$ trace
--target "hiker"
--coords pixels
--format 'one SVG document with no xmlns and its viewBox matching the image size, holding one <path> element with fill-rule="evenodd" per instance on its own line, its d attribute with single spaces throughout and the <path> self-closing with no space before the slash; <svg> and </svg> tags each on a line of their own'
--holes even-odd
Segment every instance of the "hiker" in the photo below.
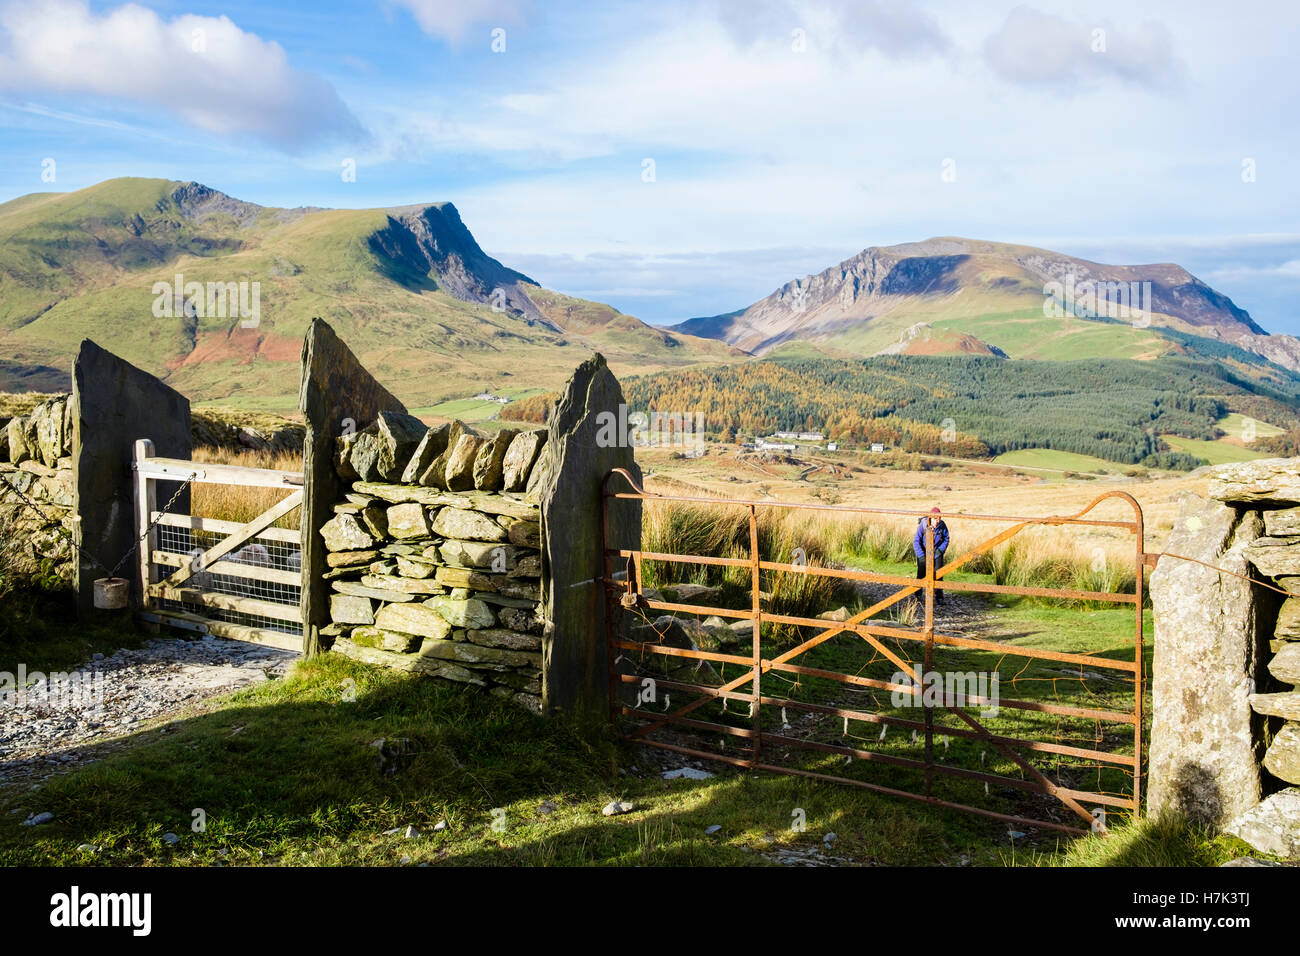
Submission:
<svg viewBox="0 0 1300 956">
<path fill-rule="evenodd" d="M 943 566 L 945 553 L 949 543 L 949 535 L 947 527 L 941 516 L 939 507 L 933 507 L 928 515 L 919 519 L 913 543 L 914 551 L 917 561 L 917 578 L 924 578 L 926 574 L 926 525 L 933 529 L 934 559 L 934 566 L 936 573 Z M 935 589 L 935 603 L 942 603 L 944 593 L 942 589 Z"/>
</svg>

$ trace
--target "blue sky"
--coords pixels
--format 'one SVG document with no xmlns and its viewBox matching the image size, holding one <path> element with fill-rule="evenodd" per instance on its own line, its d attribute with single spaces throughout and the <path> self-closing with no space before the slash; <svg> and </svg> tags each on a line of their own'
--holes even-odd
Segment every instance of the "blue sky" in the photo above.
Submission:
<svg viewBox="0 0 1300 956">
<path fill-rule="evenodd" d="M 944 234 L 1026 243 L 1109 262 L 1176 261 L 1231 297 L 1267 329 L 1300 334 L 1300 131 L 1296 68 L 1300 13 L 1292 3 L 1224 4 L 1135 0 L 1041 3 L 855 0 L 725 0 L 586 3 L 503 0 L 353 0 L 347 3 L 99 3 L 0 0 L 0 200 L 48 189 L 71 190 L 124 174 L 195 180 L 263 205 L 360 207 L 451 200 L 487 251 L 550 287 L 605 302 L 650 321 L 665 322 L 741 308 L 792 278 L 827 267 L 864 248 Z M 43 161 L 54 160 L 54 183 L 42 182 Z M 340 175 L 346 161 L 355 162 L 355 182 Z"/>
</svg>

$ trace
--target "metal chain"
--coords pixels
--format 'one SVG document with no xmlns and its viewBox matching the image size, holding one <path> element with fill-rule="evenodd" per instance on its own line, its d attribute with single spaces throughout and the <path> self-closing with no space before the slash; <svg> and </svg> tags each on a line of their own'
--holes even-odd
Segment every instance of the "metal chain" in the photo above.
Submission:
<svg viewBox="0 0 1300 956">
<path fill-rule="evenodd" d="M 57 532 L 65 538 L 73 551 L 90 559 L 92 563 L 107 572 L 106 577 L 114 578 L 127 559 L 137 552 L 139 546 L 149 534 L 162 521 L 162 516 L 169 513 L 172 506 L 198 475 L 193 471 L 172 496 L 159 514 L 158 519 L 148 522 L 146 528 L 110 571 L 105 563 L 88 549 L 78 545 L 73 537 L 63 525 L 61 521 L 57 521 L 44 512 L 40 506 L 15 485 L 6 478 L 5 485 L 17 495 L 25 505 L 35 512 L 48 524 L 53 526 Z"/>
<path fill-rule="evenodd" d="M 131 548 L 126 552 L 109 573 L 107 577 L 116 577 L 117 572 L 131 555 L 135 553 L 154 528 L 160 524 L 164 515 L 169 514 L 172 506 L 197 477 L 197 472 L 191 472 L 189 476 L 183 481 L 164 507 L 158 514 L 158 518 L 147 522 L 146 527 L 133 544 Z"/>
</svg>

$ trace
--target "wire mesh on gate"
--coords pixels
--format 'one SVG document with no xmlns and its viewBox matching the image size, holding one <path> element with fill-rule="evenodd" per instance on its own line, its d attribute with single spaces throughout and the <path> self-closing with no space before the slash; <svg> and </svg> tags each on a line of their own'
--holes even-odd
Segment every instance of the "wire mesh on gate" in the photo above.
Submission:
<svg viewBox="0 0 1300 956">
<path fill-rule="evenodd" d="M 627 738 L 681 754 L 849 784 L 1025 825 L 1079 832 L 1106 812 L 1134 813 L 1140 804 L 1141 727 L 1144 717 L 1141 511 L 1130 497 L 1119 493 L 1135 510 L 1135 522 L 1109 522 L 1084 517 L 1104 496 L 1075 516 L 1035 519 L 953 515 L 1014 523 L 976 548 L 996 546 L 1033 525 L 1094 524 L 1136 533 L 1134 593 L 1109 593 L 1078 588 L 1021 587 L 947 578 L 948 570 L 929 569 L 926 578 L 767 560 L 747 547 L 759 539 L 757 511 L 763 507 L 910 516 L 916 512 L 649 495 L 622 474 L 635 491 L 605 494 L 605 501 L 632 497 L 648 503 L 694 502 L 719 508 L 749 509 L 749 529 L 737 524 L 735 554 L 684 554 L 608 549 L 605 580 L 610 596 L 611 716 L 627 729 Z M 951 606 L 963 591 L 1055 598 L 1114 606 L 1132 622 L 1133 640 L 1077 654 L 1064 646 L 1031 646 L 1013 637 L 990 641 L 959 613 L 932 614 L 931 600 L 945 593 Z M 779 605 L 783 585 L 815 579 L 849 581 L 863 588 L 862 607 L 846 621 L 814 619 Z M 642 580 L 660 562 L 708 573 L 720 590 L 704 605 L 679 599 L 666 584 L 661 600 L 647 599 Z M 757 647 L 753 638 L 753 614 L 761 621 Z"/>
<path fill-rule="evenodd" d="M 205 592 L 259 600 L 297 608 L 301 600 L 301 582 L 290 583 L 203 570 L 191 576 L 192 586 Z M 243 546 L 220 559 L 214 566 L 234 564 L 297 575 L 301 568 L 301 544 L 263 535 L 255 535 Z M 164 599 L 159 604 L 160 609 L 185 611 L 228 623 L 294 634 L 302 633 L 301 623 L 227 608 Z M 229 536 L 223 532 L 161 524 L 157 529 L 159 550 L 175 557 L 195 557 L 210 549 Z M 165 567 L 163 571 L 170 572 L 175 567 Z"/>
</svg>

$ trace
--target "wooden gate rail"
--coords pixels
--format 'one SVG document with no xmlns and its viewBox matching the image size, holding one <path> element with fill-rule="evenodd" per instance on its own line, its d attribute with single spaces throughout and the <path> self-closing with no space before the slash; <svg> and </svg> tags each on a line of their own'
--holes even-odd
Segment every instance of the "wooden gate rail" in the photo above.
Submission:
<svg viewBox="0 0 1300 956">
<path fill-rule="evenodd" d="M 152 442 L 144 438 L 136 442 L 132 466 L 136 484 L 136 526 L 140 538 L 138 567 L 143 619 L 233 639 L 250 641 L 301 651 L 302 636 L 272 629 L 231 623 L 198 612 L 159 607 L 162 600 L 244 614 L 302 626 L 302 603 L 294 604 L 210 590 L 196 584 L 196 575 L 204 574 L 291 587 L 301 587 L 301 572 L 233 560 L 233 551 L 256 538 L 300 546 L 302 531 L 273 527 L 276 521 L 302 506 L 303 473 L 155 457 Z M 248 522 L 243 523 L 198 516 L 158 512 L 156 486 L 158 482 L 188 482 L 289 490 L 286 497 Z M 158 529 L 162 526 L 225 536 L 200 553 L 182 552 L 162 548 Z M 160 567 L 169 569 L 165 579 L 155 570 Z"/>
<path fill-rule="evenodd" d="M 632 741 L 710 760 L 844 784 L 1018 824 L 1075 833 L 1087 832 L 1055 821 L 1030 819 L 934 798 L 930 789 L 935 773 L 1050 795 L 1095 828 L 1094 816 L 1082 803 L 1125 808 L 1136 816 L 1140 813 L 1143 707 L 1143 569 L 1146 564 L 1142 508 L 1131 495 L 1119 491 L 1103 493 L 1074 515 L 1041 517 L 959 514 L 962 520 L 1014 522 L 939 569 L 934 568 L 932 531 L 927 528 L 927 564 L 924 578 L 763 561 L 758 548 L 757 508 L 764 508 L 917 518 L 924 511 L 648 494 L 623 468 L 609 471 L 602 486 L 603 528 L 611 500 L 626 499 L 744 508 L 748 511 L 750 555 L 747 559 L 608 548 L 606 537 L 604 583 L 610 604 L 608 641 L 611 721 L 616 727 L 620 717 L 646 722 L 623 736 Z M 861 687 L 916 694 L 918 687 L 795 664 L 792 660 L 842 633 L 855 634 L 906 675 L 914 667 L 883 644 L 880 638 L 922 643 L 925 673 L 931 673 L 935 646 L 1077 664 L 1123 672 L 1133 680 L 1134 703 L 1127 711 L 1080 707 L 1031 700 L 991 699 L 969 694 L 960 701 L 945 693 L 938 703 L 923 697 L 923 721 L 765 695 L 760 684 L 763 673 L 791 673 Z M 934 599 L 939 590 L 1046 597 L 1133 606 L 1135 613 L 1132 659 L 1119 661 L 1087 654 L 1042 650 L 934 631 Z M 1066 525 L 1122 529 L 1135 535 L 1135 587 L 1131 593 L 949 581 L 945 576 L 1029 528 Z M 762 571 L 812 575 L 897 586 L 900 590 L 841 622 L 763 611 L 759 583 Z M 766 732 L 761 723 L 763 706 L 787 708 L 908 729 L 925 735 L 924 761 Z M 619 607 L 715 616 L 753 622 L 749 655 L 705 651 L 627 640 L 621 634 Z M 1014 709 L 1133 726 L 1133 752 L 1130 756 L 1099 749 L 992 733 L 962 707 L 992 703 Z M 747 673 L 714 686 L 655 678 L 657 686 L 699 696 L 669 712 L 653 714 L 618 703 L 618 686 L 640 683 L 639 675 L 617 672 L 618 656 L 633 653 L 743 666 Z M 642 589 L 642 565 L 648 561 L 750 569 L 751 608 L 743 610 L 647 599 Z M 924 794 L 776 764 L 762 759 L 764 744 L 825 752 L 925 773 Z M 1025 760 L 1020 751 L 1082 758 L 1133 770 L 1133 785 L 1130 797 L 1058 786 Z M 941 706 L 967 726 L 937 728 L 944 735 L 986 742 L 1028 776 L 1020 778 L 946 765 L 934 759 L 934 706 Z M 748 740 L 749 757 L 735 757 L 650 739 L 649 734 L 670 725 Z M 759 632 L 763 623 L 813 628 L 820 632 L 770 659 L 762 657 Z M 925 596 L 925 618 L 921 629 L 866 622 L 876 614 L 920 592 Z M 687 716 L 710 701 L 749 703 L 753 722 L 750 729 Z M 1135 516 L 1130 522 L 1087 517 L 1101 502 L 1114 498 L 1128 503 Z M 609 485 L 619 478 L 633 490 L 613 492 Z M 616 571 L 616 562 L 626 562 L 624 571 Z"/>
</svg>

